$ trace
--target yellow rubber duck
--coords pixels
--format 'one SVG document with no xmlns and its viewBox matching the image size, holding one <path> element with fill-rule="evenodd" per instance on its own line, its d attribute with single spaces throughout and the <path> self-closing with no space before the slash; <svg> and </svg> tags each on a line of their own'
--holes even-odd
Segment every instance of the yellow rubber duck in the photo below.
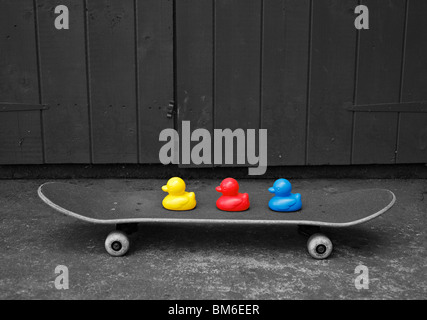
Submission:
<svg viewBox="0 0 427 320">
<path fill-rule="evenodd" d="M 194 192 L 186 192 L 185 190 L 186 186 L 184 181 L 178 177 L 174 177 L 168 180 L 167 185 L 162 186 L 162 191 L 170 193 L 163 199 L 162 203 L 163 207 L 169 210 L 179 211 L 190 210 L 194 209 L 196 205 L 196 200 Z"/>
</svg>

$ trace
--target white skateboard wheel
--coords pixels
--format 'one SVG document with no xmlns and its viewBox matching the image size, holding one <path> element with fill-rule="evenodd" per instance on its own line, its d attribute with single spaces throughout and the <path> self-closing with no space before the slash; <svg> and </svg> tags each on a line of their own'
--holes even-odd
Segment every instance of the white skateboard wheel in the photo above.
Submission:
<svg viewBox="0 0 427 320">
<path fill-rule="evenodd" d="M 125 255 L 129 249 L 130 244 L 127 236 L 124 232 L 120 231 L 112 231 L 107 237 L 105 242 L 105 246 L 106 250 L 111 256 L 115 256 L 116 257 Z"/>
<path fill-rule="evenodd" d="M 318 233 L 314 234 L 308 239 L 307 244 L 308 251 L 311 256 L 316 259 L 322 260 L 328 258 L 332 252 L 333 248 L 333 246 L 331 240 L 326 236 L 322 234 Z"/>
</svg>

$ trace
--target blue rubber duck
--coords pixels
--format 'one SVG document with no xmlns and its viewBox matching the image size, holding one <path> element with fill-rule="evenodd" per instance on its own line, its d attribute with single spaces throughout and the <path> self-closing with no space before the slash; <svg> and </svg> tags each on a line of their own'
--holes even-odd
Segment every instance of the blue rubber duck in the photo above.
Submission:
<svg viewBox="0 0 427 320">
<path fill-rule="evenodd" d="M 269 205 L 270 209 L 274 211 L 285 212 L 290 212 L 300 210 L 302 206 L 301 194 L 297 193 L 293 194 L 291 192 L 292 187 L 290 182 L 287 180 L 282 178 L 275 181 L 274 185 L 267 190 L 276 195 L 269 201 Z"/>
</svg>

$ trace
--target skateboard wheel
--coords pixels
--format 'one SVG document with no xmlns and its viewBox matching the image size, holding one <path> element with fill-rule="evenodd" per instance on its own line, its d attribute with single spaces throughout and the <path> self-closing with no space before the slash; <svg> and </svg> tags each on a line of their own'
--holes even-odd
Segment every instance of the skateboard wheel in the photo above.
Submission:
<svg viewBox="0 0 427 320">
<path fill-rule="evenodd" d="M 122 256 L 126 254 L 129 248 L 129 240 L 127 236 L 124 232 L 118 231 L 112 231 L 107 237 L 105 243 L 105 247 L 107 252 L 112 256 L 119 257 L 117 256 Z"/>
<path fill-rule="evenodd" d="M 331 240 L 326 236 L 322 234 L 318 233 L 313 235 L 308 239 L 307 244 L 308 251 L 309 253 L 313 258 L 321 260 L 321 259 L 325 259 L 330 256 L 331 252 L 332 254 L 333 246 Z"/>
</svg>

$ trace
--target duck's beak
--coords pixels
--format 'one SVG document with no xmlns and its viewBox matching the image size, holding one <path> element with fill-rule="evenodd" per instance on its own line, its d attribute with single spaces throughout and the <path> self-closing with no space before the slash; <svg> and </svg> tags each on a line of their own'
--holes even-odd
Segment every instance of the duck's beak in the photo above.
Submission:
<svg viewBox="0 0 427 320">
<path fill-rule="evenodd" d="M 168 188 L 167 185 L 163 185 L 165 186 L 162 186 L 162 190 L 165 192 L 168 192 Z"/>
<path fill-rule="evenodd" d="M 268 190 L 269 192 L 274 193 L 275 193 L 275 191 L 274 187 L 270 187 Z"/>
<path fill-rule="evenodd" d="M 220 186 L 217 186 L 216 189 L 217 192 L 222 192 L 222 190 Z"/>
</svg>

